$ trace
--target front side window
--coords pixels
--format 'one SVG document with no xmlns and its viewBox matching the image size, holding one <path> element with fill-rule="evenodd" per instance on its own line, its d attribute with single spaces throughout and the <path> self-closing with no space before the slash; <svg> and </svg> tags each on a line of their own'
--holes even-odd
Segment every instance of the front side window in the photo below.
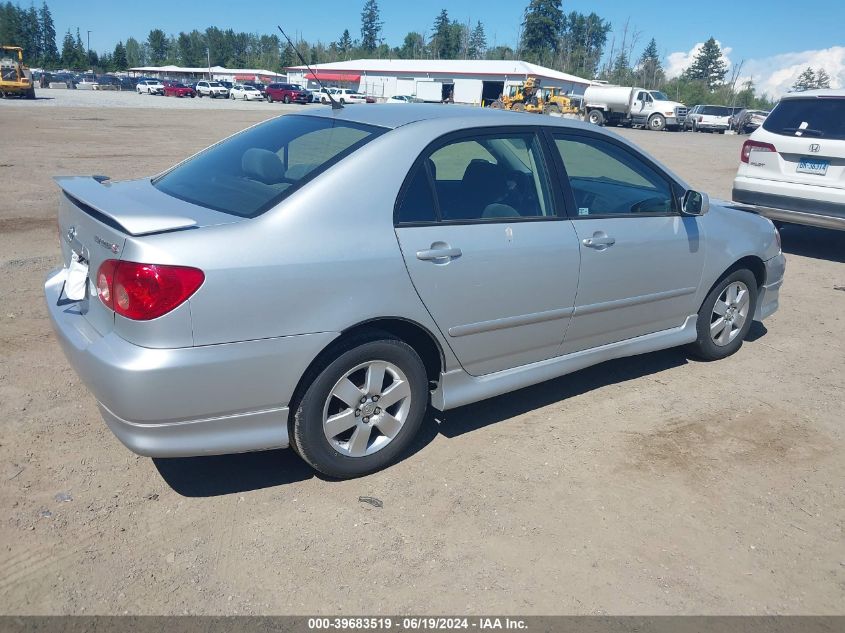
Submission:
<svg viewBox="0 0 845 633">
<path fill-rule="evenodd" d="M 575 213 L 577 217 L 640 214 L 666 214 L 674 212 L 674 205 L 672 187 L 664 176 L 635 154 L 615 144 L 591 137 L 555 135 L 555 145 L 564 164 L 575 200 Z"/>
<path fill-rule="evenodd" d="M 384 132 L 383 128 L 321 117 L 287 115 L 255 126 L 208 149 L 152 181 L 154 186 L 165 193 L 188 202 L 241 217 L 256 217 L 273 206 L 335 163 Z"/>
<path fill-rule="evenodd" d="M 432 152 L 428 158 L 428 167 L 433 183 L 441 220 L 450 221 L 541 218 L 554 215 L 546 172 L 538 139 L 533 133 L 483 136 L 451 142 Z"/>
</svg>

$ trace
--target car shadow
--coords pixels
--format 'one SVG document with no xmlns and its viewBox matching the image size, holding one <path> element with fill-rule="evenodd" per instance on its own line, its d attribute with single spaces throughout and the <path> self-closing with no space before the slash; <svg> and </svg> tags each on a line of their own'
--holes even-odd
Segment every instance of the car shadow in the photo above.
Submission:
<svg viewBox="0 0 845 633">
<path fill-rule="evenodd" d="M 781 231 L 782 249 L 784 253 L 819 259 L 823 259 L 841 263 L 845 263 L 845 231 L 787 224 L 782 227 Z"/>
</svg>

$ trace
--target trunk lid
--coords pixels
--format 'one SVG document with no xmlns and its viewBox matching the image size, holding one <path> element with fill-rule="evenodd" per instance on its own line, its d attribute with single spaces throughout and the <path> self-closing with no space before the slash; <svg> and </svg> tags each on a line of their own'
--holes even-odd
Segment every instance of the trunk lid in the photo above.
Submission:
<svg viewBox="0 0 845 633">
<path fill-rule="evenodd" d="M 74 252 L 87 263 L 88 273 L 85 297 L 77 303 L 80 313 L 102 336 L 114 330 L 115 314 L 98 300 L 96 275 L 102 263 L 108 259 L 121 259 L 127 240 L 136 240 L 152 234 L 236 222 L 244 218 L 218 212 L 179 200 L 156 189 L 148 179 L 118 182 L 103 182 L 102 177 L 62 177 L 54 179 L 63 191 L 59 201 L 58 224 L 63 263 L 69 269 Z"/>
</svg>

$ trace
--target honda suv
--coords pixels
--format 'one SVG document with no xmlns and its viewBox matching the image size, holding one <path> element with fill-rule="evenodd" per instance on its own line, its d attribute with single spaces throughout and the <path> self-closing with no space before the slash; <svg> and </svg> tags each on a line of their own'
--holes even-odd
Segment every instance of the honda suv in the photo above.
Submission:
<svg viewBox="0 0 845 633">
<path fill-rule="evenodd" d="M 758 213 L 776 221 L 845 230 L 845 89 L 832 90 L 816 90 L 786 95 L 762 124 L 743 144 L 740 165 L 734 182 L 732 196 L 734 201 L 754 206 Z"/>
<path fill-rule="evenodd" d="M 266 98 L 268 102 L 281 101 L 288 103 L 295 102 L 304 104 L 309 102 L 311 98 L 308 92 L 298 84 L 280 83 L 275 83 L 267 86 L 266 91 Z"/>
</svg>

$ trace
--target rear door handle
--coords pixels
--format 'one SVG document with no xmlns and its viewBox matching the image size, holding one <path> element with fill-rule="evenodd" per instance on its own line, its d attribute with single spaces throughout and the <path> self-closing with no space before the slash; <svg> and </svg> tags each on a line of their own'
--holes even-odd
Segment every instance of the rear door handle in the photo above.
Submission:
<svg viewBox="0 0 845 633">
<path fill-rule="evenodd" d="M 592 237 L 590 238 L 586 238 L 582 240 L 582 244 L 587 247 L 593 248 L 597 248 L 608 247 L 614 245 L 616 240 L 612 237 Z"/>
<path fill-rule="evenodd" d="M 433 248 L 432 249 L 422 250 L 416 253 L 417 258 L 424 261 L 433 261 L 445 259 L 451 259 L 459 257 L 463 254 L 460 248 Z"/>
</svg>

